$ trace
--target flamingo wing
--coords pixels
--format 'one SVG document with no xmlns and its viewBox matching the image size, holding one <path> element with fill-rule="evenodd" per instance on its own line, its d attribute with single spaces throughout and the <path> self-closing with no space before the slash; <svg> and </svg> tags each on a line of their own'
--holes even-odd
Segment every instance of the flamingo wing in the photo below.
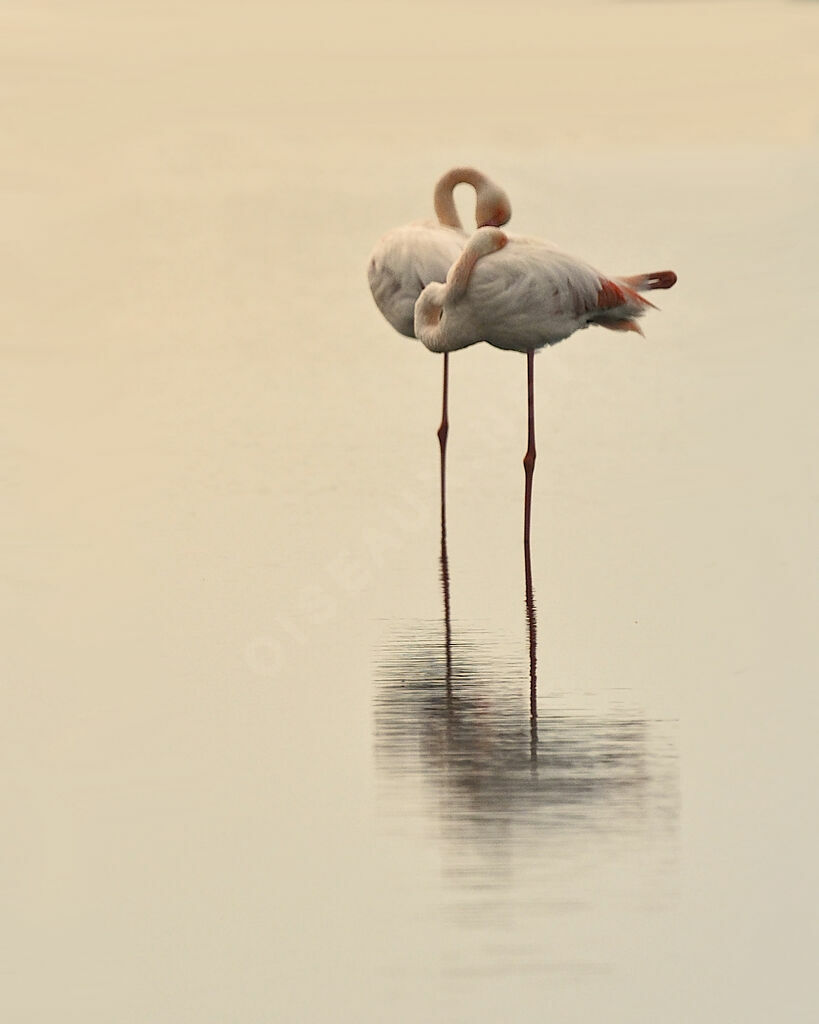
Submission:
<svg viewBox="0 0 819 1024">
<path fill-rule="evenodd" d="M 478 261 L 470 281 L 469 299 L 473 307 L 471 312 L 483 325 L 482 337 L 497 347 L 515 349 L 553 344 L 592 324 L 597 324 L 613 330 L 642 332 L 635 320 L 653 305 L 624 280 L 611 280 L 591 266 L 548 243 L 516 236 L 505 248 Z"/>
<path fill-rule="evenodd" d="M 520 350 L 555 343 L 587 324 L 590 313 L 596 309 L 602 276 L 591 267 L 551 246 L 526 239 L 516 239 L 499 252 L 479 260 L 473 273 L 467 298 L 471 314 L 484 326 L 480 336 L 497 347 Z"/>
</svg>

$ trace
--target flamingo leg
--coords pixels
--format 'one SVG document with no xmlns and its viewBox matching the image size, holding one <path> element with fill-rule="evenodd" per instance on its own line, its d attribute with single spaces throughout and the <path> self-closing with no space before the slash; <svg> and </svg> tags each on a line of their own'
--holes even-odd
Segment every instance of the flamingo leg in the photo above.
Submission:
<svg viewBox="0 0 819 1024">
<path fill-rule="evenodd" d="M 528 405 L 528 446 L 523 462 L 525 473 L 524 541 L 524 545 L 526 557 L 529 558 L 531 510 L 532 484 L 536 457 L 535 438 L 534 405 L 534 350 L 530 348 L 527 352 L 527 383 Z"/>
<path fill-rule="evenodd" d="M 449 427 L 448 414 L 448 389 L 449 367 L 448 365 L 449 353 L 445 352 L 443 357 L 444 361 L 443 366 L 443 383 L 442 416 L 441 423 L 438 429 L 437 434 L 439 441 L 443 460 L 445 460 L 445 453 Z"/>
<path fill-rule="evenodd" d="M 445 533 L 446 511 L 445 507 L 446 495 L 446 449 L 449 426 L 448 415 L 448 388 L 449 368 L 448 363 L 449 353 L 444 353 L 443 381 L 442 418 L 437 434 L 440 447 L 440 480 L 442 529 Z"/>
<path fill-rule="evenodd" d="M 527 450 L 523 461 L 525 473 L 524 525 L 525 594 L 527 622 L 529 637 L 530 675 L 530 717 L 532 732 L 533 755 L 536 755 L 537 730 L 536 726 L 537 714 L 537 631 L 531 560 L 530 533 L 532 488 L 534 468 L 536 458 L 534 408 L 534 349 L 527 351 L 528 444 Z"/>
</svg>

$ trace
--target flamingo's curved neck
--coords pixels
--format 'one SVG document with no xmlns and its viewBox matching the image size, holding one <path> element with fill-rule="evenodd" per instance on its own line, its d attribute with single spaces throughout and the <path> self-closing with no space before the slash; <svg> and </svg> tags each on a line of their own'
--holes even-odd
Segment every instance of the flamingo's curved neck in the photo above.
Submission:
<svg viewBox="0 0 819 1024">
<path fill-rule="evenodd" d="M 483 175 L 471 168 L 459 167 L 451 170 L 442 176 L 435 187 L 434 196 L 434 207 L 439 223 L 457 229 L 462 229 L 462 224 L 457 212 L 453 196 L 455 185 L 463 183 L 470 184 L 478 191 L 484 185 L 486 180 Z"/>
<path fill-rule="evenodd" d="M 449 302 L 457 302 L 465 295 L 471 275 L 478 260 L 482 253 L 473 246 L 468 245 L 452 266 L 447 276 L 446 287 L 446 297 Z"/>
</svg>

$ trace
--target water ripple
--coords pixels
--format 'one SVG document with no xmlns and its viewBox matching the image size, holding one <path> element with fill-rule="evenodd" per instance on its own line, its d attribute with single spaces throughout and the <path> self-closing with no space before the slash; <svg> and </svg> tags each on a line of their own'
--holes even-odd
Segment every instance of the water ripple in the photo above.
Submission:
<svg viewBox="0 0 819 1024">
<path fill-rule="evenodd" d="M 460 637 L 447 644 L 440 639 L 441 623 L 416 623 L 414 629 L 392 638 L 381 651 L 376 674 L 377 690 L 374 703 L 376 760 L 385 782 L 386 803 L 395 798 L 394 813 L 406 814 L 406 795 L 400 796 L 401 780 L 420 780 L 451 835 L 486 841 L 560 840 L 570 834 L 603 831 L 613 834 L 673 826 L 677 817 L 678 793 L 677 760 L 674 723 L 649 720 L 617 690 L 616 699 L 593 694 L 562 693 L 551 690 L 533 710 L 524 665 L 502 652 L 485 634 L 456 631 Z"/>
</svg>

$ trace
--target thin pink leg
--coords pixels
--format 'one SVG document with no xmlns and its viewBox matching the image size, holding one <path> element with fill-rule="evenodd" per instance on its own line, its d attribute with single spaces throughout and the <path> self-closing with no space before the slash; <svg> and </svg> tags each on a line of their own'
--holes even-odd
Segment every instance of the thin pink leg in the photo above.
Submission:
<svg viewBox="0 0 819 1024">
<path fill-rule="evenodd" d="M 446 518 L 446 450 L 449 427 L 448 414 L 448 386 L 449 368 L 448 363 L 449 353 L 445 352 L 443 357 L 444 361 L 443 368 L 443 385 L 442 416 L 441 423 L 437 432 L 440 448 L 440 483 L 441 505 L 441 518 L 444 530 Z"/>
<path fill-rule="evenodd" d="M 532 484 L 536 457 L 534 411 L 534 350 L 527 350 L 528 430 L 528 446 L 523 462 L 525 473 L 524 541 L 525 551 L 529 552 L 530 535 Z"/>
<path fill-rule="evenodd" d="M 448 414 L 448 386 L 449 368 L 448 363 L 449 353 L 445 352 L 443 357 L 444 361 L 443 366 L 443 383 L 442 416 L 441 423 L 437 432 L 438 437 L 441 449 L 442 457 L 445 461 L 445 453 L 449 427 Z"/>
<path fill-rule="evenodd" d="M 525 473 L 524 548 L 527 623 L 529 635 L 530 677 L 530 717 L 532 724 L 532 742 L 536 745 L 537 695 L 536 655 L 537 639 L 536 617 L 532 575 L 530 537 L 532 485 L 536 456 L 534 410 L 534 350 L 527 350 L 528 441 L 527 451 L 523 461 Z"/>
</svg>

